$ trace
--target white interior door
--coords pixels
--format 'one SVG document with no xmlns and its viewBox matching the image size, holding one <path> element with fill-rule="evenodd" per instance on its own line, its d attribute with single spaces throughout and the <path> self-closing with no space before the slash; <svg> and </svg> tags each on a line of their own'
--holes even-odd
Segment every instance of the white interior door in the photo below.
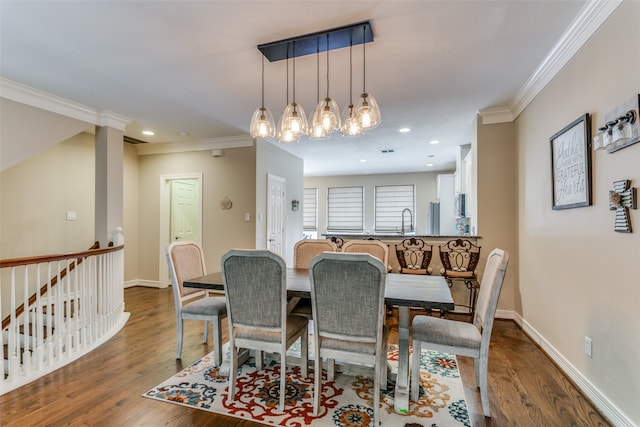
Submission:
<svg viewBox="0 0 640 427">
<path fill-rule="evenodd" d="M 283 251 L 285 214 L 285 197 L 286 181 L 285 179 L 274 175 L 268 174 L 268 178 L 267 183 L 268 187 L 267 208 L 267 248 L 271 251 L 283 257 L 285 256 Z"/>
<path fill-rule="evenodd" d="M 202 185 L 203 177 L 202 173 L 188 173 L 182 174 L 160 175 L 160 215 L 159 244 L 158 287 L 163 288 L 170 284 L 166 255 L 166 249 L 169 243 L 178 240 L 191 240 L 202 243 Z"/>
<path fill-rule="evenodd" d="M 176 180 L 171 180 L 170 225 L 170 240 L 189 240 L 196 241 L 198 237 L 198 231 L 197 227 L 198 217 L 198 179 L 178 179 Z"/>
</svg>

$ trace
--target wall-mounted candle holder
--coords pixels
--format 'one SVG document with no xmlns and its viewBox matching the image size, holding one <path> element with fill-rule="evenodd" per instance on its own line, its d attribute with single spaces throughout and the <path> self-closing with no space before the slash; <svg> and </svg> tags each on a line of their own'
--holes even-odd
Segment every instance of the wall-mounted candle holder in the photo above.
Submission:
<svg viewBox="0 0 640 427">
<path fill-rule="evenodd" d="M 593 146 L 594 150 L 606 149 L 609 154 L 619 150 L 640 142 L 640 121 L 638 115 L 640 111 L 640 94 L 623 105 L 608 113 L 605 117 L 605 124 L 600 127 L 593 138 Z"/>
</svg>

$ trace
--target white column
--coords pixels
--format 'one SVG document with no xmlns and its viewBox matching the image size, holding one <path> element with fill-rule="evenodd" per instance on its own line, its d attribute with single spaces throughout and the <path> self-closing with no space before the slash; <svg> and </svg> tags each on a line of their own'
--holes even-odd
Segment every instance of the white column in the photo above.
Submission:
<svg viewBox="0 0 640 427">
<path fill-rule="evenodd" d="M 114 231 L 123 225 L 123 159 L 124 153 L 123 130 L 107 126 L 96 126 L 95 175 L 95 239 L 100 242 L 100 247 L 107 247 L 109 242 L 113 240 Z"/>
</svg>

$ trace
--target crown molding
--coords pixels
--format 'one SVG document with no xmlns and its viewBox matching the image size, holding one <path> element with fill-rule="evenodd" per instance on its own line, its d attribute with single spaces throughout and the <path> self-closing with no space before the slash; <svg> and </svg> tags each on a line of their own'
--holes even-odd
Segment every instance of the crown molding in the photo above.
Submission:
<svg viewBox="0 0 640 427">
<path fill-rule="evenodd" d="M 105 126 L 115 128 L 124 132 L 126 126 L 131 120 L 131 119 L 122 115 L 106 110 L 101 110 L 98 115 L 98 121 L 97 125 L 101 126 Z"/>
<path fill-rule="evenodd" d="M 248 147 L 253 146 L 253 139 L 248 135 L 244 136 L 240 136 L 219 138 L 211 138 L 194 141 L 145 144 L 136 144 L 137 155 L 169 154 L 174 153 L 196 151 L 208 151 L 216 149 L 226 149 Z"/>
<path fill-rule="evenodd" d="M 598 30 L 601 26 L 625 0 L 589 0 L 580 13 L 529 79 L 516 95 L 509 106 L 489 107 L 478 111 L 483 124 L 490 124 L 510 122 L 514 121 L 531 102 Z"/>
<path fill-rule="evenodd" d="M 512 111 L 510 107 L 506 106 L 502 106 L 500 107 L 491 107 L 479 110 L 478 113 L 482 120 L 482 124 L 485 125 L 500 123 L 512 122 L 515 118 Z"/>
<path fill-rule="evenodd" d="M 517 94 L 510 106 L 515 119 L 555 76 L 587 42 L 597 31 L 601 26 L 623 2 L 623 0 L 590 0 L 586 5 L 545 59 Z"/>
<path fill-rule="evenodd" d="M 28 86 L 2 77 L 0 77 L 0 96 L 7 99 L 67 117 L 100 126 L 110 126 L 124 131 L 125 125 L 131 121 L 129 118 L 106 110 L 100 111 L 92 108 L 63 98 Z"/>
</svg>

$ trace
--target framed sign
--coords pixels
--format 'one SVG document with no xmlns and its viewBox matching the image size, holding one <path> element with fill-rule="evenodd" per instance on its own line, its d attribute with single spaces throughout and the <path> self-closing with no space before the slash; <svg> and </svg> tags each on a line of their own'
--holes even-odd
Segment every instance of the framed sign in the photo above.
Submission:
<svg viewBox="0 0 640 427">
<path fill-rule="evenodd" d="M 591 193 L 592 189 L 591 156 L 591 127 L 589 114 L 585 114 L 577 119 L 555 134 L 550 138 L 551 150 L 552 196 L 552 209 L 565 209 L 588 206 L 592 204 L 592 198 Z"/>
</svg>

